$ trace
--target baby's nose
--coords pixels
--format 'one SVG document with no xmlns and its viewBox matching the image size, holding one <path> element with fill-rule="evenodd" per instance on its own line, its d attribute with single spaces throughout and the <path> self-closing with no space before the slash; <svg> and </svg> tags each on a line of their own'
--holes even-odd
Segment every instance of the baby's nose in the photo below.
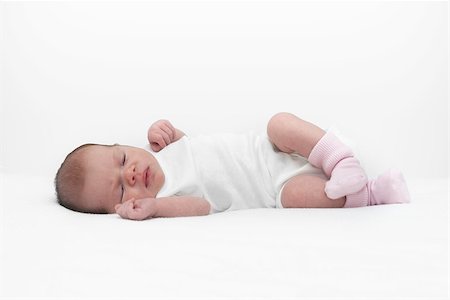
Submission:
<svg viewBox="0 0 450 300">
<path fill-rule="evenodd" d="M 135 165 L 131 165 L 127 171 L 126 175 L 126 179 L 129 185 L 134 185 L 136 181 L 136 169 Z"/>
</svg>

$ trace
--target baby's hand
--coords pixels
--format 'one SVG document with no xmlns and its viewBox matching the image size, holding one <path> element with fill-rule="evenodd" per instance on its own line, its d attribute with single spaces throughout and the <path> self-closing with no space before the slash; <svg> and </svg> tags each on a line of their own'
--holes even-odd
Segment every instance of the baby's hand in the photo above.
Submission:
<svg viewBox="0 0 450 300">
<path fill-rule="evenodd" d="M 151 125 L 148 131 L 148 140 L 153 151 L 157 152 L 161 150 L 168 145 L 174 141 L 176 137 L 176 130 L 171 123 L 167 120 L 159 120 Z"/>
<path fill-rule="evenodd" d="M 134 220 L 142 220 L 150 218 L 155 215 L 156 204 L 153 198 L 149 198 L 137 199 L 132 198 L 122 203 L 115 206 L 116 213 L 120 215 L 122 218 Z"/>
</svg>

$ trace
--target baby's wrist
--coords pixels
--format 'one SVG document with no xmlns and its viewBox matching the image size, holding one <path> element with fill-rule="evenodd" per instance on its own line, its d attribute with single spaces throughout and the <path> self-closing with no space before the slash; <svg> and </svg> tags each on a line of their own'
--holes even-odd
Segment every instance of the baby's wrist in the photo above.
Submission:
<svg viewBox="0 0 450 300">
<path fill-rule="evenodd" d="M 145 198 L 147 199 L 147 203 L 145 206 L 147 214 L 147 218 L 153 218 L 157 217 L 157 202 L 158 202 L 156 198 Z"/>
</svg>

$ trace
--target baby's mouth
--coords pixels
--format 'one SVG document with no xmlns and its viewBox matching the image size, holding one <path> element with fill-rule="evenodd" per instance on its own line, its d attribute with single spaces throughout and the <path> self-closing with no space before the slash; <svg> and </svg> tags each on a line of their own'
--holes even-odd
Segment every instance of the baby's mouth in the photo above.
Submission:
<svg viewBox="0 0 450 300">
<path fill-rule="evenodd" d="M 150 174 L 149 170 L 149 166 L 145 171 L 145 187 L 148 188 L 149 184 L 149 178 L 150 180 L 149 176 L 150 178 L 149 174 L 150 176 L 149 172 Z"/>
</svg>

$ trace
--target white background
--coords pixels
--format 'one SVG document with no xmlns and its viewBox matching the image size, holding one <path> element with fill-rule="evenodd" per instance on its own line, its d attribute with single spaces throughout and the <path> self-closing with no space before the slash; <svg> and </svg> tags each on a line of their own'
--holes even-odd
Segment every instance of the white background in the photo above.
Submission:
<svg viewBox="0 0 450 300">
<path fill-rule="evenodd" d="M 90 142 L 141 145 L 146 142 L 146 128 L 157 119 L 166 118 L 188 134 L 228 131 L 264 130 L 270 116 L 279 111 L 290 111 L 325 128 L 334 125 L 351 141 L 371 177 L 392 166 L 402 169 L 408 178 L 448 176 L 448 2 L 331 2 L 326 3 L 290 2 L 165 2 L 147 3 L 38 3 L 0 3 L 1 98 L 1 171 L 53 175 L 66 154 L 80 144 Z"/>
</svg>

